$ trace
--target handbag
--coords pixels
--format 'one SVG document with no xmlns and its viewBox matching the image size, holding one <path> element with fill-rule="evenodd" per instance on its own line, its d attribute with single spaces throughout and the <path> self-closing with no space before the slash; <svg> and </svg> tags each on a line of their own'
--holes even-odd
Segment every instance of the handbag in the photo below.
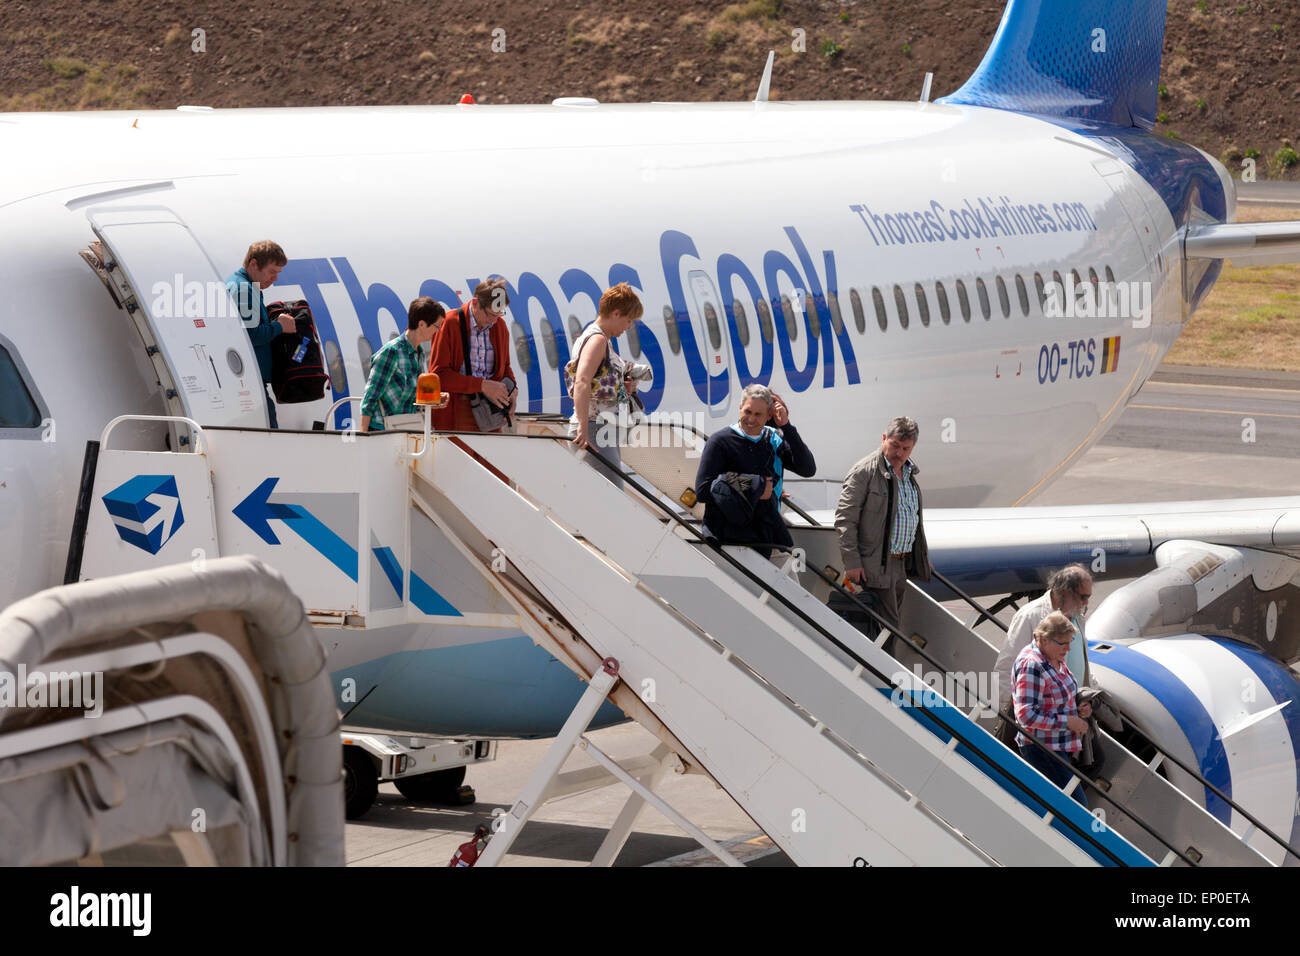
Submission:
<svg viewBox="0 0 1300 956">
<path fill-rule="evenodd" d="M 469 396 L 469 403 L 477 428 L 483 432 L 494 432 L 506 425 L 512 424 L 509 409 L 508 397 L 515 391 L 516 385 L 514 380 L 507 376 L 500 381 L 507 389 L 507 404 L 498 405 L 481 392 Z M 468 323 L 473 319 L 466 307 L 462 312 L 460 324 L 463 352 L 464 372 L 468 377 L 471 373 Z"/>
<path fill-rule="evenodd" d="M 591 381 L 591 393 L 593 402 L 598 406 L 605 406 L 621 404 L 630 401 L 626 391 L 623 373 L 615 368 L 610 360 L 610 344 L 606 336 L 606 351 L 603 359 Z M 566 386 L 569 397 L 573 398 L 577 367 L 581 353 L 566 363 L 564 370 Z"/>
<path fill-rule="evenodd" d="M 1094 712 L 1087 720 L 1088 728 L 1082 736 L 1082 748 L 1073 758 L 1074 765 L 1087 777 L 1094 778 L 1101 769 L 1106 759 L 1106 754 L 1102 742 L 1096 712 L 1096 699 L 1101 692 L 1086 687 L 1076 696 L 1079 703 L 1088 702 L 1093 704 Z"/>
</svg>

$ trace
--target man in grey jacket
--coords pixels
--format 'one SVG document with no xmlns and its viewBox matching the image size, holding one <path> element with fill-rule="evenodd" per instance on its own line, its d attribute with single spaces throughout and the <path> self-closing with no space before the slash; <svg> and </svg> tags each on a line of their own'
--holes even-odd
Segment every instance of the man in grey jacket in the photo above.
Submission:
<svg viewBox="0 0 1300 956">
<path fill-rule="evenodd" d="M 909 460 L 920 433 L 916 421 L 903 416 L 892 420 L 882 438 L 881 447 L 856 464 L 845 477 L 836 512 L 835 523 L 847 580 L 874 592 L 890 621 L 897 624 L 908 577 L 929 581 L 931 570 L 923 524 L 921 493 L 915 477 L 920 470 Z"/>
</svg>

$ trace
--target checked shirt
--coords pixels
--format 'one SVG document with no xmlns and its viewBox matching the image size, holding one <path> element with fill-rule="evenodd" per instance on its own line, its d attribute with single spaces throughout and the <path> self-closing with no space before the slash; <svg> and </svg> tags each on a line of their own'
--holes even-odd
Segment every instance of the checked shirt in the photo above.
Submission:
<svg viewBox="0 0 1300 956">
<path fill-rule="evenodd" d="M 400 335 L 380 348 L 374 355 L 361 406 L 361 414 L 371 416 L 371 430 L 383 430 L 385 416 L 415 413 L 414 399 L 418 377 L 422 370 L 418 352 L 405 335 Z"/>
<path fill-rule="evenodd" d="M 1050 749 L 1061 752 L 1078 752 L 1082 746 L 1082 737 L 1067 728 L 1068 717 L 1078 715 L 1075 701 L 1078 688 L 1077 682 L 1063 661 L 1057 668 L 1048 662 L 1036 644 L 1032 641 L 1019 654 L 1013 666 L 1015 718 L 1020 725 L 1035 732 L 1035 736 Z M 1030 741 L 1022 734 L 1017 734 L 1017 745 L 1028 746 Z"/>
</svg>

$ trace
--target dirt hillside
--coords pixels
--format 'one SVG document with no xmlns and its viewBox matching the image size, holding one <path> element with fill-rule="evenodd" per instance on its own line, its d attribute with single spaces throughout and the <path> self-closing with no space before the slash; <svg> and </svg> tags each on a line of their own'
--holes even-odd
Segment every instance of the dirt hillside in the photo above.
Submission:
<svg viewBox="0 0 1300 956">
<path fill-rule="evenodd" d="M 0 110 L 173 107 L 185 103 L 220 107 L 450 103 L 467 91 L 484 103 L 546 102 L 561 95 L 590 95 L 606 101 L 686 100 L 714 101 L 752 98 L 768 48 L 778 51 L 771 96 L 786 99 L 910 99 L 919 95 L 925 71 L 936 73 L 936 97 L 957 88 L 978 63 L 1000 19 L 1003 4 L 994 0 L 751 0 L 734 4 L 649 0 L 491 2 L 430 0 L 277 0 L 276 4 L 234 0 L 180 4 L 164 0 L 5 0 L 0 5 Z M 1257 156 L 1261 178 L 1300 178 L 1300 157 L 1289 147 L 1300 132 L 1300 4 L 1256 0 L 1170 0 L 1158 129 L 1230 158 Z"/>
</svg>

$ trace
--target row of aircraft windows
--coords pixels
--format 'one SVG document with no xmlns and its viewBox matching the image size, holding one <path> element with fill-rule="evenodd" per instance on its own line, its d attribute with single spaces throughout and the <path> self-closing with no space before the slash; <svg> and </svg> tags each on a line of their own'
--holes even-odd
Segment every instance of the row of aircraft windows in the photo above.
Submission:
<svg viewBox="0 0 1300 956">
<path fill-rule="evenodd" d="M 943 281 L 935 281 L 929 286 L 916 282 L 910 294 L 898 283 L 890 288 L 872 287 L 870 293 L 871 305 L 880 331 L 888 332 L 892 299 L 894 319 L 902 330 L 910 327 L 913 311 L 923 327 L 930 326 L 935 304 L 943 325 L 951 324 L 955 304 Z M 968 324 L 975 313 L 974 305 L 986 321 L 994 316 L 993 300 L 986 279 L 977 277 L 974 282 L 974 297 L 965 279 L 952 282 L 956 309 Z M 1000 275 L 993 277 L 998 309 L 1004 318 L 1011 318 L 1017 304 L 1023 318 L 1031 315 L 1030 292 L 1025 278 L 1018 273 L 1009 280 Z M 790 341 L 797 341 L 801 323 L 790 297 L 783 294 L 780 299 L 783 322 Z M 854 324 L 859 335 L 866 333 L 867 315 L 863 292 L 851 287 L 849 295 Z M 759 300 L 755 305 L 760 333 L 766 342 L 773 342 L 774 328 L 771 310 L 766 300 Z M 715 309 L 707 302 L 704 307 L 705 326 L 712 349 L 720 349 L 722 332 Z M 750 343 L 750 328 L 746 307 L 738 300 L 733 305 L 738 337 L 743 348 Z M 676 317 L 670 305 L 663 312 L 670 348 L 674 355 L 681 352 L 680 334 Z M 844 321 L 838 297 L 829 293 L 826 297 L 833 332 L 838 335 L 843 331 Z M 1044 311 L 1049 297 L 1047 281 L 1041 273 L 1035 273 L 1032 280 L 1040 312 Z M 1089 268 L 1086 281 L 1077 269 L 1071 272 L 1076 290 L 1083 290 L 1086 282 L 1097 288 L 1102 278 L 1094 268 Z M 808 312 L 810 334 L 816 339 L 821 336 L 821 323 L 817 309 Z M 1063 290 L 1066 284 L 1060 272 L 1054 271 L 1050 280 Z M 1107 265 L 1103 270 L 1107 284 L 1115 284 L 1114 271 Z M 1015 286 L 1014 305 L 1009 282 Z"/>
<path fill-rule="evenodd" d="M 886 333 L 892 317 L 900 329 L 909 329 L 914 314 L 923 327 L 929 327 L 936 310 L 944 326 L 950 324 L 955 311 L 968 324 L 977 312 L 987 321 L 994 317 L 993 296 L 1003 318 L 1011 318 L 1017 306 L 1023 318 L 1031 315 L 1031 296 L 1027 281 L 1020 273 L 1009 278 L 995 274 L 992 294 L 985 279 L 977 276 L 972 287 L 964 279 L 953 280 L 952 294 L 943 282 L 915 283 L 910 293 L 899 283 L 889 287 L 872 286 L 869 297 L 878 328 Z M 715 306 L 707 301 L 703 306 L 704 330 L 713 352 L 723 348 L 724 323 Z M 548 321 L 541 321 L 538 333 L 545 362 L 553 369 L 560 367 L 556 332 Z M 798 341 L 801 326 L 800 313 L 788 295 L 780 296 L 781 316 L 789 341 Z M 528 373 L 532 363 L 526 332 L 520 323 L 510 323 L 520 372 Z M 765 342 L 773 343 L 775 326 L 769 302 L 765 298 L 754 303 L 759 333 Z M 859 334 L 865 334 L 869 315 L 862 290 L 850 288 L 849 297 L 854 326 Z M 742 347 L 748 347 L 752 338 L 747 307 L 739 299 L 733 303 L 737 334 Z M 663 314 L 669 347 L 673 355 L 681 353 L 681 341 L 677 318 L 671 306 L 664 305 Z M 838 297 L 833 293 L 826 296 L 832 329 L 837 336 L 843 332 L 844 321 Z M 1048 300 L 1047 281 L 1041 273 L 1035 273 L 1032 279 L 1040 313 Z M 640 358 L 642 350 L 636 325 L 625 334 L 633 358 Z M 575 314 L 566 318 L 570 346 L 585 327 Z M 820 338 L 822 330 L 818 309 L 808 310 L 809 330 L 813 338 Z M 358 345 L 363 372 L 368 375 L 372 352 L 363 336 Z M 1102 279 L 1094 268 L 1089 268 L 1087 282 L 1096 288 Z M 1077 269 L 1071 272 L 1076 289 L 1084 289 L 1085 280 Z M 1116 279 L 1110 265 L 1103 267 L 1106 283 L 1113 285 Z M 1060 271 L 1054 271 L 1051 280 L 1057 287 L 1066 287 Z"/>
</svg>

